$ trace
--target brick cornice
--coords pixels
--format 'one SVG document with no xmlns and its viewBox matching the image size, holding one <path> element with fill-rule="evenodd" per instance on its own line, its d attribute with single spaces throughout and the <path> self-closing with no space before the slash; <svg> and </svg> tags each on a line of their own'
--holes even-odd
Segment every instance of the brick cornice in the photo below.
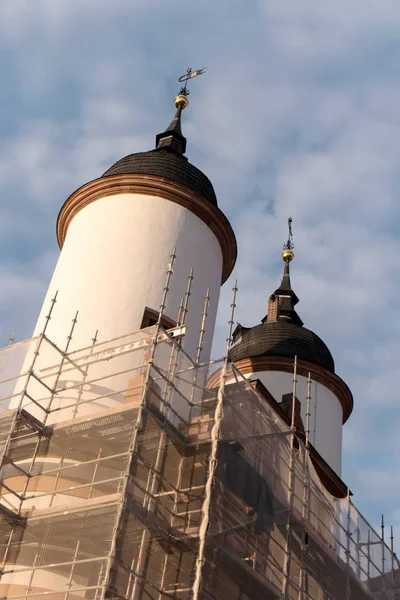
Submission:
<svg viewBox="0 0 400 600">
<path fill-rule="evenodd" d="M 353 397 L 351 391 L 342 379 L 335 374 L 320 366 L 304 360 L 297 359 L 297 373 L 302 376 L 307 377 L 310 372 L 312 379 L 323 385 L 333 393 L 338 399 L 341 404 L 343 412 L 343 424 L 347 421 L 351 414 L 353 409 Z M 237 368 L 244 375 L 266 371 L 277 371 L 293 373 L 294 359 L 289 357 L 277 356 L 258 356 L 239 360 L 234 363 Z M 211 376 L 207 383 L 207 387 L 213 387 L 218 385 L 220 376 L 219 371 L 215 371 Z"/>
<path fill-rule="evenodd" d="M 217 238 L 221 247 L 223 257 L 222 284 L 226 281 L 232 271 L 236 261 L 237 253 L 236 239 L 230 223 L 220 209 L 215 206 L 201 195 L 182 185 L 161 177 L 139 174 L 125 174 L 96 179 L 86 184 L 74 192 L 66 201 L 60 211 L 57 221 L 57 237 L 60 248 L 63 246 L 69 225 L 76 214 L 89 204 L 103 197 L 127 193 L 147 195 L 161 197 L 184 207 L 188 209 L 203 221 L 213 232 Z"/>
</svg>

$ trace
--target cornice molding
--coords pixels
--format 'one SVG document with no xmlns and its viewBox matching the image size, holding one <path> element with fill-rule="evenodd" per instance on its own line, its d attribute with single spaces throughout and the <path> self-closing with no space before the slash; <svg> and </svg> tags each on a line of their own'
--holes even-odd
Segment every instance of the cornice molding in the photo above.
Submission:
<svg viewBox="0 0 400 600">
<path fill-rule="evenodd" d="M 220 209 L 213 205 L 201 195 L 182 185 L 161 177 L 138 174 L 125 174 L 100 178 L 86 184 L 74 192 L 66 201 L 62 207 L 58 216 L 56 230 L 59 245 L 61 249 L 66 237 L 69 225 L 76 214 L 91 203 L 101 198 L 125 193 L 150 195 L 163 198 L 186 208 L 198 217 L 212 230 L 219 242 L 223 257 L 222 282 L 223 284 L 231 273 L 235 264 L 237 256 L 237 250 L 236 239 L 232 228 L 228 220 Z"/>
<path fill-rule="evenodd" d="M 307 377 L 310 372 L 312 379 L 323 385 L 333 393 L 338 399 L 342 407 L 343 413 L 343 424 L 347 421 L 352 412 L 354 403 L 352 394 L 350 390 L 343 380 L 335 374 L 320 366 L 304 360 L 297 359 L 297 373 L 302 376 Z M 234 363 L 237 369 L 244 375 L 266 371 L 273 371 L 293 373 L 294 359 L 289 357 L 277 356 L 258 356 L 239 360 Z M 207 383 L 207 387 L 213 387 L 219 384 L 220 375 L 219 370 L 212 374 Z"/>
</svg>

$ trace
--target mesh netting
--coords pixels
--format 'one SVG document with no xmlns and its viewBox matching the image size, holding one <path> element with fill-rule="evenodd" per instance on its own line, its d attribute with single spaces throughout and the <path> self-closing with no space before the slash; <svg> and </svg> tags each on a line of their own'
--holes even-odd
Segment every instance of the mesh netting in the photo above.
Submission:
<svg viewBox="0 0 400 600">
<path fill-rule="evenodd" d="M 360 598 L 393 599 L 398 561 L 348 499 L 334 499 L 323 486 L 303 444 L 257 391 L 233 368 L 216 388 L 206 388 L 210 372 L 226 373 L 222 362 L 202 365 L 193 362 L 174 339 L 155 327 L 66 355 L 43 336 L 0 351 L 0 449 L 1 470 L 0 509 L 0 597 L 76 600 L 198 598 L 228 600 Z"/>
</svg>

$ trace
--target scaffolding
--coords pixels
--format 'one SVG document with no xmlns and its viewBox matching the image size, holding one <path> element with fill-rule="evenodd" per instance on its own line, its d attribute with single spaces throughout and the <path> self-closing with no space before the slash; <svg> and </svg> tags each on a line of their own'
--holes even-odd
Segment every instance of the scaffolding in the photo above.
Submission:
<svg viewBox="0 0 400 600">
<path fill-rule="evenodd" d="M 45 334 L 0 350 L 0 414 L 0 598 L 51 600 L 153 599 L 252 600 L 289 598 L 295 600 L 358 599 L 395 600 L 399 563 L 393 551 L 360 514 L 349 497 L 337 500 L 324 488 L 311 460 L 309 444 L 273 410 L 264 397 L 226 359 L 203 364 L 194 361 L 184 352 L 181 343 L 158 325 L 103 343 L 96 343 L 76 352 L 58 348 Z M 210 374 L 220 372 L 220 385 L 209 388 Z M 208 293 L 203 316 L 207 314 Z"/>
</svg>

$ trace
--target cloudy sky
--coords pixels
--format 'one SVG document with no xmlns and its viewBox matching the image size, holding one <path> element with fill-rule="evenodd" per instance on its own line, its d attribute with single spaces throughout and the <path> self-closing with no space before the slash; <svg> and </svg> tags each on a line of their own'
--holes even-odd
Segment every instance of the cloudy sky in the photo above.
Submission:
<svg viewBox="0 0 400 600">
<path fill-rule="evenodd" d="M 240 252 L 235 274 L 239 280 L 237 320 L 251 326 L 265 315 L 268 296 L 277 286 L 282 268 L 280 253 L 286 234 L 286 219 L 292 215 L 296 247 L 291 282 L 301 301 L 297 310 L 307 326 L 321 336 L 334 354 L 338 374 L 348 383 L 355 397 L 355 411 L 345 428 L 343 477 L 354 493 L 356 504 L 375 526 L 379 523 L 381 511 L 396 528 L 400 548 L 400 369 L 400 241 L 399 237 L 400 129 L 400 6 L 398 0 L 278 0 L 201 0 L 2 0 L 0 4 L 0 340 L 3 346 L 16 328 L 18 340 L 30 335 L 58 254 L 54 223 L 64 199 L 80 185 L 100 175 L 112 162 L 128 153 L 153 148 L 154 137 L 172 118 L 172 100 L 179 87 L 175 79 L 189 67 L 208 67 L 206 75 L 193 82 L 190 109 L 184 113 L 184 132 L 188 139 L 188 158 L 212 179 L 220 204 L 236 231 Z M 223 289 L 215 353 L 222 352 L 232 280 Z"/>
</svg>

